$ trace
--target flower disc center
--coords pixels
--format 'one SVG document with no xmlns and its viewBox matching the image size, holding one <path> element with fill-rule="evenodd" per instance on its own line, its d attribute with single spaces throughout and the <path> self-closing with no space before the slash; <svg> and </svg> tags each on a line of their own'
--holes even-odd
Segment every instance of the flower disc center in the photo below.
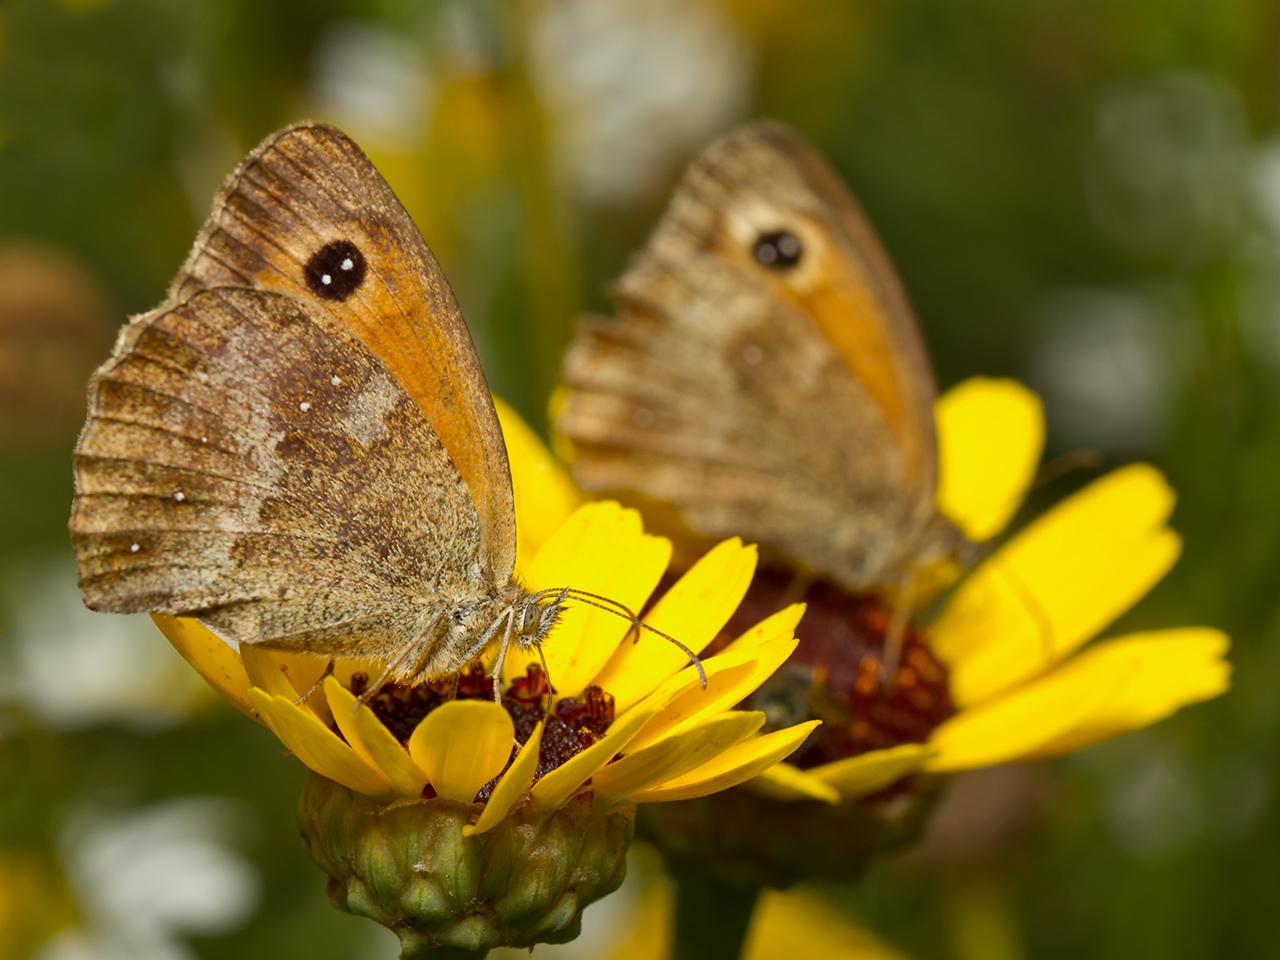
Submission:
<svg viewBox="0 0 1280 960">
<path fill-rule="evenodd" d="M 513 720 L 517 744 L 524 744 L 540 721 L 547 718 L 541 741 L 535 781 L 602 738 L 615 718 L 614 696 L 596 686 L 589 687 L 578 697 L 563 697 L 554 703 L 550 716 L 546 716 L 545 699 L 550 693 L 545 674 L 537 664 L 530 664 L 524 676 L 514 679 L 504 691 L 501 703 Z M 387 683 L 367 703 L 373 713 L 401 744 L 406 744 L 415 729 L 431 711 L 452 700 L 480 699 L 492 700 L 494 683 L 480 663 L 459 674 L 412 686 Z M 367 674 L 357 673 L 351 677 L 350 690 L 358 698 L 365 690 L 369 681 Z M 486 801 L 499 776 L 480 790 L 476 800 Z"/>
<path fill-rule="evenodd" d="M 888 650 L 895 612 L 891 602 L 875 594 L 852 594 L 826 581 L 817 581 L 798 591 L 793 573 L 771 567 L 758 572 L 748 594 L 726 630 L 735 636 L 763 614 L 791 602 L 802 601 L 808 606 L 796 632 L 800 644 L 786 666 L 754 696 L 752 705 L 766 711 L 772 723 L 817 718 L 825 722 L 789 762 L 809 767 L 900 744 L 925 742 L 934 729 L 956 712 L 949 688 L 947 668 L 929 648 L 925 633 L 919 625 L 906 621 L 899 634 L 896 657 Z"/>
</svg>

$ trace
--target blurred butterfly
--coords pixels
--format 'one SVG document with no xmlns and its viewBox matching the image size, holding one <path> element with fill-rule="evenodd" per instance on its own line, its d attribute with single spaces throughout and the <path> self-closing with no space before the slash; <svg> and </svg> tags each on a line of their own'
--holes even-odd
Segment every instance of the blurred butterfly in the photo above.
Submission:
<svg viewBox="0 0 1280 960">
<path fill-rule="evenodd" d="M 70 523 L 84 601 L 92 609 L 116 612 L 151 611 L 198 618 L 228 639 L 273 649 L 383 660 L 388 678 L 411 683 L 459 670 L 497 642 L 523 647 L 537 646 L 554 624 L 573 589 L 530 592 L 513 579 L 516 535 L 509 465 L 495 412 L 470 336 L 439 265 L 390 188 L 355 144 L 332 126 L 302 123 L 269 137 L 229 176 L 162 306 L 131 320 L 90 384 L 88 417 L 74 455 L 75 491 Z"/>
<path fill-rule="evenodd" d="M 908 302 L 883 250 L 848 191 L 813 149 L 787 128 L 765 121 L 745 127 L 713 145 L 691 164 L 649 242 L 614 288 L 618 317 L 585 321 L 566 359 L 556 428 L 572 444 L 575 479 L 586 489 L 637 499 L 687 533 L 712 539 L 735 534 L 755 541 L 789 568 L 831 581 L 852 592 L 909 587 L 919 569 L 963 552 L 966 542 L 935 507 L 937 458 L 933 414 L 935 383 Z"/>
</svg>

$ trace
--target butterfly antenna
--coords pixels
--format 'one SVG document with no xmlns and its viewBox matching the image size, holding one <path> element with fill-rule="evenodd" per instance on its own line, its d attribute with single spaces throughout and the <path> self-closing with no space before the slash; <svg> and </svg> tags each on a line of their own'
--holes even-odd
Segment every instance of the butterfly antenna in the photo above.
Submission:
<svg viewBox="0 0 1280 960">
<path fill-rule="evenodd" d="M 634 630 L 646 630 L 673 645 L 685 655 L 698 674 L 701 687 L 705 689 L 707 685 L 706 672 L 698 655 L 690 648 L 672 636 L 652 626 L 641 619 L 626 605 L 614 599 L 574 588 L 557 588 L 539 592 L 547 595 L 562 594 L 579 603 L 603 610 L 628 621 Z"/>
<path fill-rule="evenodd" d="M 1097 469 L 1103 465 L 1103 457 L 1099 450 L 1082 448 L 1060 454 L 1046 462 L 1040 467 L 1029 489 L 1033 491 L 1039 490 L 1063 477 L 1081 469 Z"/>
<path fill-rule="evenodd" d="M 1015 507 L 1023 503 L 1031 492 L 1038 491 L 1078 470 L 1096 469 L 1104 463 L 1101 453 L 1095 449 L 1082 448 L 1059 455 L 1043 464 L 1027 487 L 1005 501 L 1007 507 Z M 962 572 L 968 572 L 991 556 L 993 539 L 971 542 L 961 536 L 962 543 L 969 549 L 961 564 Z"/>
<path fill-rule="evenodd" d="M 557 595 L 560 602 L 571 596 L 577 598 L 586 598 L 611 605 L 627 619 L 631 625 L 624 639 L 631 638 L 633 643 L 638 642 L 641 634 L 640 627 L 642 623 L 641 619 L 630 607 L 613 598 L 570 587 L 548 590 L 541 593 Z"/>
<path fill-rule="evenodd" d="M 1034 594 L 1021 578 L 1006 564 L 996 561 L 993 556 L 988 562 L 991 568 L 1006 584 L 1022 604 L 1035 623 L 1039 635 L 1043 656 L 1047 662 L 1053 658 L 1055 646 L 1053 624 L 1042 604 L 1035 598 Z"/>
</svg>

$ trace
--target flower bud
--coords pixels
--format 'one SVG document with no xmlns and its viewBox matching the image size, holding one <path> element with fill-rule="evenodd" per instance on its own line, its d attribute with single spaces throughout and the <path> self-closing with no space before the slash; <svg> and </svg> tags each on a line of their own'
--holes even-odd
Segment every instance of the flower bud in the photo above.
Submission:
<svg viewBox="0 0 1280 960">
<path fill-rule="evenodd" d="M 593 811 L 590 794 L 583 794 L 548 815 L 534 814 L 527 805 L 512 811 L 493 830 L 468 836 L 463 830 L 474 817 L 475 807 L 438 798 L 382 804 L 314 774 L 305 786 L 298 805 L 302 833 L 311 854 L 329 876 L 328 895 L 342 909 L 374 920 L 397 933 L 405 959 L 483 954 L 494 947 L 568 942 L 578 936 L 582 909 L 619 887 L 625 875 L 625 854 L 634 833 L 634 807 L 622 807 L 603 813 Z"/>
</svg>

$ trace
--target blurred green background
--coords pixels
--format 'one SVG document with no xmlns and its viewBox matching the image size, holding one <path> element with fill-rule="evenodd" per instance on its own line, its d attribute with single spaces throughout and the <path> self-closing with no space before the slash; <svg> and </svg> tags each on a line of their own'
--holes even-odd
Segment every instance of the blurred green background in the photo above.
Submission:
<svg viewBox="0 0 1280 960">
<path fill-rule="evenodd" d="M 883 867 L 855 890 L 824 891 L 843 910 L 912 956 L 945 958 L 1266 956 L 1280 881 L 1280 806 L 1275 799 L 1280 734 L 1280 182 L 1280 5 L 1273 0 L 990 0 L 832 3 L 815 0 L 448 0 L 169 3 L 162 0 L 12 0 L 0 4 L 0 958 L 394 957 L 390 935 L 332 910 L 297 838 L 292 805 L 304 773 L 268 735 L 213 697 L 147 623 L 90 615 L 80 608 L 64 526 L 71 495 L 69 452 L 83 414 L 83 383 L 126 315 L 157 304 L 205 215 L 217 183 L 262 135 L 307 116 L 343 125 L 378 163 L 445 264 L 495 387 L 538 425 L 575 314 L 608 307 L 604 289 L 645 237 L 684 161 L 739 120 L 765 114 L 794 124 L 824 149 L 866 207 L 906 281 L 944 387 L 972 373 L 1020 376 L 1047 398 L 1051 454 L 1096 448 L 1107 464 L 1149 458 L 1168 472 L 1181 495 L 1175 523 L 1187 540 L 1183 561 L 1125 627 L 1210 623 L 1233 634 L 1233 692 L 1142 733 L 1049 766 L 992 771 L 962 782 L 920 851 Z M 598 921 L 582 956 L 606 956 Z"/>
</svg>

